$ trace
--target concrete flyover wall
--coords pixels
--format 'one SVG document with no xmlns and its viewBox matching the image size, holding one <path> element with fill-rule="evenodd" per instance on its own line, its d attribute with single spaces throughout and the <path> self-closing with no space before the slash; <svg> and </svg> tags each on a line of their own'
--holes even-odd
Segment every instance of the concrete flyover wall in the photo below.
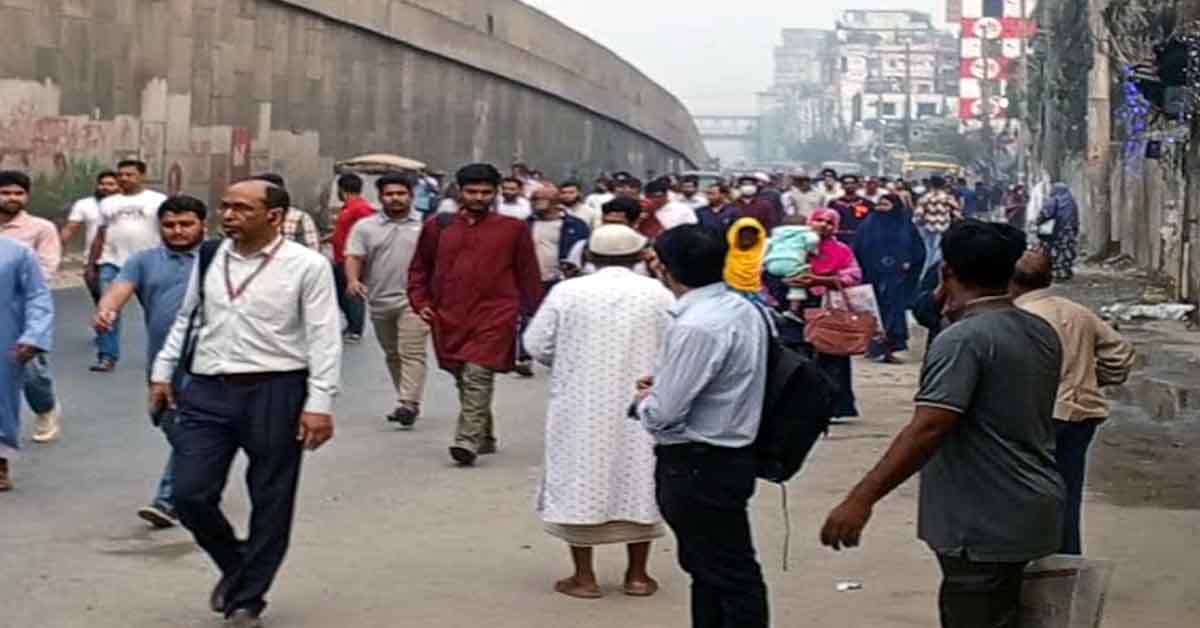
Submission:
<svg viewBox="0 0 1200 628">
<path fill-rule="evenodd" d="M 58 216 L 69 200 L 87 193 L 93 173 L 125 156 L 138 156 L 149 163 L 151 184 L 170 192 L 186 192 L 211 201 L 231 181 L 266 169 L 283 173 L 301 204 L 313 204 L 336 159 L 367 152 L 393 152 L 416 157 L 446 171 L 473 159 L 506 164 L 518 156 L 555 177 L 619 169 L 668 171 L 703 161 L 705 155 L 698 131 L 678 100 L 611 52 L 542 13 L 512 0 L 0 0 L 0 19 L 9 34 L 0 40 L 0 165 L 30 170 L 39 176 L 33 207 L 40 213 Z"/>
</svg>

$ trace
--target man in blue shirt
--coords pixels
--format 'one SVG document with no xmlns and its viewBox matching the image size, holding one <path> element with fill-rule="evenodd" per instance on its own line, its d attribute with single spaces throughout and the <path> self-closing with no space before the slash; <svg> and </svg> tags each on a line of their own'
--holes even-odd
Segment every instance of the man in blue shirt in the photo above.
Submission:
<svg viewBox="0 0 1200 628">
<path fill-rule="evenodd" d="M 966 218 L 974 218 L 979 212 L 979 200 L 975 190 L 968 185 L 967 179 L 963 178 L 958 178 L 958 188 L 957 192 L 961 199 L 961 204 L 963 213 Z"/>
<path fill-rule="evenodd" d="M 678 299 L 652 376 L 640 381 L 636 414 L 655 440 L 657 500 L 662 515 L 677 536 L 680 566 L 692 576 L 692 616 L 696 628 L 766 628 L 768 624 L 767 590 L 754 549 L 747 508 L 756 486 L 756 461 L 751 449 L 759 428 L 767 376 L 767 321 L 756 305 L 726 286 L 722 279 L 728 246 L 724 234 L 700 225 L 685 225 L 666 231 L 654 245 L 662 277 Z"/>
<path fill-rule="evenodd" d="M 144 310 L 147 333 L 147 374 L 165 342 L 184 298 L 199 246 L 204 237 L 207 209 L 203 201 L 187 196 L 174 196 L 165 201 L 158 210 L 162 245 L 140 252 L 129 258 L 115 281 L 99 302 L 92 324 L 99 332 L 107 331 L 113 326 L 125 304 L 136 295 Z M 139 510 L 137 515 L 158 529 L 175 526 L 176 517 L 173 496 L 174 475 L 173 454 L 168 461 L 159 485 L 157 495 L 150 505 Z"/>
</svg>

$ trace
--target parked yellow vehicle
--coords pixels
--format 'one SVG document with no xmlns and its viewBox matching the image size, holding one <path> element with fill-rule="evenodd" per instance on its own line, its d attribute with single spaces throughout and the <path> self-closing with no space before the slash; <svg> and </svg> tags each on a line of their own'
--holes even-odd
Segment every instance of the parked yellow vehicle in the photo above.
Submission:
<svg viewBox="0 0 1200 628">
<path fill-rule="evenodd" d="M 965 176 L 966 169 L 954 161 L 950 156 L 934 154 L 911 154 L 902 164 L 901 168 L 902 176 L 907 180 L 920 180 L 935 176 L 939 176 L 959 178 Z"/>
</svg>

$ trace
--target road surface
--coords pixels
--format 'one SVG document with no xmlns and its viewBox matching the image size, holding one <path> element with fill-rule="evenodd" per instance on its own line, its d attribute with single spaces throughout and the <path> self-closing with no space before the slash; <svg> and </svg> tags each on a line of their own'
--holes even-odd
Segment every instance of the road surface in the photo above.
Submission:
<svg viewBox="0 0 1200 628">
<path fill-rule="evenodd" d="M 530 382 L 501 376 L 497 389 L 496 414 L 501 451 L 472 469 L 453 469 L 445 452 L 456 408 L 451 378 L 441 373 L 431 376 L 423 419 L 412 432 L 397 431 L 382 420 L 393 401 L 381 354 L 370 337 L 346 351 L 335 441 L 306 460 L 291 551 L 272 593 L 266 618 L 268 627 L 341 628 L 412 626 L 514 628 L 533 627 L 687 627 L 687 581 L 676 565 L 672 540 L 656 543 L 651 568 L 664 587 L 654 599 L 631 599 L 618 592 L 625 554 L 617 547 L 598 551 L 598 567 L 607 595 L 596 602 L 569 599 L 551 592 L 552 583 L 570 572 L 566 548 L 542 531 L 533 511 L 533 493 L 541 457 L 541 431 L 546 393 L 546 371 Z M 133 514 L 149 501 L 166 455 L 165 441 L 144 416 L 143 333 L 136 305 L 126 318 L 125 359 L 114 374 L 90 374 L 89 300 L 81 290 L 58 291 L 58 334 L 55 367 L 66 413 L 63 439 L 47 447 L 30 444 L 14 466 L 17 491 L 0 496 L 0 628 L 216 627 L 221 621 L 205 609 L 216 572 L 182 529 L 150 532 Z M 877 508 L 860 550 L 839 554 L 818 547 L 816 531 L 828 510 L 875 460 L 908 416 L 917 366 L 888 367 L 859 363 L 855 367 L 864 419 L 836 429 L 789 491 L 792 528 L 790 571 L 781 571 L 784 530 L 779 487 L 763 484 L 753 503 L 755 533 L 770 588 L 775 626 L 924 627 L 936 625 L 937 570 L 931 554 L 915 539 L 916 483 L 911 481 Z M 1171 628 L 1193 624 L 1200 610 L 1200 511 L 1117 507 L 1092 494 L 1087 504 L 1085 540 L 1090 553 L 1118 561 L 1105 625 Z M 243 530 L 247 509 L 238 463 L 225 503 L 232 520 Z M 863 590 L 841 593 L 834 589 L 843 579 L 861 582 Z"/>
</svg>

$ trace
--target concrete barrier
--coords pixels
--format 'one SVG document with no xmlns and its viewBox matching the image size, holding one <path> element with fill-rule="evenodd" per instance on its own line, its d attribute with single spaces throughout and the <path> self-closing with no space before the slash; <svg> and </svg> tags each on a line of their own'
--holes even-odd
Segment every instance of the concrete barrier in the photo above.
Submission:
<svg viewBox="0 0 1200 628">
<path fill-rule="evenodd" d="M 446 171 L 473 159 L 506 164 L 521 157 L 555 178 L 621 169 L 669 171 L 704 159 L 703 145 L 688 113 L 675 98 L 605 48 L 516 0 L 103 0 L 0 0 L 0 22 L 10 26 L 0 45 L 5 62 L 0 79 L 0 166 L 22 168 L 38 175 L 33 206 L 36 212 L 60 219 L 69 202 L 90 192 L 93 174 L 123 157 L 139 156 L 149 164 L 151 186 L 213 200 L 229 182 L 259 171 L 280 171 L 300 205 L 312 206 L 330 175 L 333 161 L 358 153 L 389 152 L 411 155 Z"/>
</svg>

